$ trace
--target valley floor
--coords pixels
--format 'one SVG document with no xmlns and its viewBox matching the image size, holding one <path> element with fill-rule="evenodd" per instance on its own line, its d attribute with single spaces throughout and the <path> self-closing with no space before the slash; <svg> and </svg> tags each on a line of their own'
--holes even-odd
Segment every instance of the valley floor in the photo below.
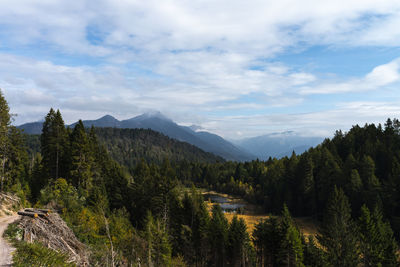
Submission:
<svg viewBox="0 0 400 267">
<path fill-rule="evenodd" d="M 225 204 L 226 205 L 230 206 L 235 205 L 241 205 L 240 213 L 233 211 L 225 210 L 225 215 L 229 222 L 230 222 L 235 215 L 239 218 L 243 218 L 247 226 L 247 229 L 250 234 L 252 233 L 257 223 L 270 217 L 270 215 L 263 212 L 261 207 L 249 203 L 242 199 L 226 194 L 218 193 L 214 191 L 207 191 L 202 193 L 210 211 L 214 204 L 219 203 L 223 209 Z M 294 220 L 297 225 L 302 233 L 306 236 L 316 236 L 317 232 L 317 226 L 313 218 L 309 217 L 295 217 Z"/>
</svg>

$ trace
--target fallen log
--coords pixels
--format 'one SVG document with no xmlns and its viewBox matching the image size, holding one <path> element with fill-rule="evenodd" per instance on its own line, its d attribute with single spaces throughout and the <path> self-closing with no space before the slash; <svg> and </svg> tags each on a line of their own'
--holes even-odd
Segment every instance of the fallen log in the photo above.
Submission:
<svg viewBox="0 0 400 267">
<path fill-rule="evenodd" d="M 38 213 L 32 212 L 20 211 L 19 210 L 17 214 L 22 216 L 26 216 L 34 218 L 37 218 L 39 216 Z"/>
<path fill-rule="evenodd" d="M 49 209 L 31 208 L 26 208 L 23 210 L 30 212 L 38 212 L 47 213 L 51 213 L 51 210 Z"/>
<path fill-rule="evenodd" d="M 53 212 L 49 209 L 35 209 L 38 211 L 45 213 L 50 213 Z"/>
<path fill-rule="evenodd" d="M 47 217 L 48 216 L 50 215 L 48 213 L 44 213 L 35 209 L 25 209 L 24 212 L 35 213 L 39 216 L 43 218 Z"/>
</svg>

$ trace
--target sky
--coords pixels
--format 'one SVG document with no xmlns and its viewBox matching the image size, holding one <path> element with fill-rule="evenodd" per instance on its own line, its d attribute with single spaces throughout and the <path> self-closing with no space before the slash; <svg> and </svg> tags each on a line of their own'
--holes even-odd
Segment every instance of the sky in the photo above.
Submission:
<svg viewBox="0 0 400 267">
<path fill-rule="evenodd" d="M 230 139 L 237 139 L 275 132 L 292 131 L 305 136 L 332 136 L 337 128 L 346 131 L 356 124 L 383 123 L 389 118 L 400 118 L 400 0 L 350 0 L 320 1 L 304 0 L 240 0 L 161 0 L 103 0 L 89 1 L 39 0 L 1 0 L 0 5 L 0 87 L 10 106 L 15 125 L 42 120 L 51 107 L 60 110 L 66 123 L 71 123 L 81 119 L 95 119 L 108 114 L 120 119 L 127 119 L 145 112 L 159 111 L 179 124 L 200 126 L 204 129 Z"/>
</svg>

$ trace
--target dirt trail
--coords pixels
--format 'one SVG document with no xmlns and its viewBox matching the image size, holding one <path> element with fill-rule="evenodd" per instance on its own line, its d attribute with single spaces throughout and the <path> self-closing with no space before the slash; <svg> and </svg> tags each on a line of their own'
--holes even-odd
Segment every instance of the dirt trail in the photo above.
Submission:
<svg viewBox="0 0 400 267">
<path fill-rule="evenodd" d="M 4 240 L 2 236 L 4 231 L 10 223 L 14 222 L 15 220 L 19 218 L 19 216 L 17 215 L 13 215 L 9 216 L 4 216 L 0 217 L 0 267 L 8 266 L 12 266 L 12 257 L 11 253 L 14 249 L 9 244 L 6 240 Z"/>
</svg>

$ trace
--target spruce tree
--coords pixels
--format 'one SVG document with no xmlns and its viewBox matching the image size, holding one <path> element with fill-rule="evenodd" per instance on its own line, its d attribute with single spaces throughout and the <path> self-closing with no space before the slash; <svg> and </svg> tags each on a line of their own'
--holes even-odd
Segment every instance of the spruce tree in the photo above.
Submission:
<svg viewBox="0 0 400 267">
<path fill-rule="evenodd" d="M 235 215 L 232 220 L 229 226 L 228 235 L 228 254 L 227 252 L 228 258 L 229 266 L 237 267 L 245 266 L 246 260 L 246 249 L 248 245 L 249 238 L 246 225 L 243 219 L 238 219 L 236 215 Z"/>
<path fill-rule="evenodd" d="M 92 174 L 91 170 L 93 163 L 93 159 L 88 138 L 82 121 L 80 120 L 75 126 L 72 132 L 70 139 L 70 162 L 71 160 L 70 169 L 70 178 L 73 184 L 78 188 L 86 192 L 87 193 L 83 194 L 87 196 L 88 190 L 90 190 L 92 185 Z"/>
<path fill-rule="evenodd" d="M 227 235 L 228 227 L 228 222 L 220 206 L 218 205 L 214 205 L 212 211 L 212 217 L 209 224 L 209 232 L 210 248 L 212 252 L 212 256 L 211 263 L 212 266 L 221 266 L 221 267 L 225 266 L 226 256 Z"/>
<path fill-rule="evenodd" d="M 43 166 L 48 177 L 57 179 L 59 177 L 66 177 L 68 169 L 66 165 L 67 157 L 66 157 L 68 149 L 67 134 L 64 123 L 59 110 L 56 112 L 51 108 L 45 119 L 43 126 L 41 138 L 41 153 L 43 157 Z"/>
<path fill-rule="evenodd" d="M 381 212 L 377 206 L 375 208 L 372 214 L 364 204 L 361 209 L 361 215 L 359 219 L 360 243 L 360 247 L 362 255 L 362 261 L 365 266 L 398 266 L 397 256 L 396 253 L 398 248 L 396 241 L 393 236 L 393 232 L 389 223 L 383 222 L 383 217 Z"/>
<path fill-rule="evenodd" d="M 257 255 L 257 266 L 277 266 L 281 265 L 279 259 L 283 237 L 282 238 L 282 233 L 278 219 L 275 217 L 271 217 L 257 224 L 256 224 L 252 235 L 253 237 L 253 242 L 255 246 Z"/>
<path fill-rule="evenodd" d="M 3 191 L 4 189 L 4 184 L 7 175 L 6 166 L 8 160 L 9 138 L 8 133 L 9 135 L 9 130 L 11 122 L 11 117 L 9 113 L 9 107 L 7 102 L 3 95 L 3 94 L 0 88 L 0 184 L 0 190 Z"/>
<path fill-rule="evenodd" d="M 147 266 L 166 266 L 166 267 L 171 265 L 171 246 L 168 239 L 168 234 L 165 225 L 158 219 L 154 219 L 150 212 L 148 212 L 146 219 L 145 229 L 144 234 L 145 239 L 147 242 Z"/>
<path fill-rule="evenodd" d="M 280 224 L 281 234 L 282 237 L 279 254 L 280 259 L 279 260 L 282 265 L 287 266 L 304 266 L 303 261 L 303 247 L 301 239 L 301 235 L 299 231 L 295 225 L 292 218 L 286 205 L 284 205 L 282 216 L 282 220 Z"/>
<path fill-rule="evenodd" d="M 334 190 L 329 200 L 325 211 L 323 223 L 319 231 L 320 233 L 317 237 L 319 243 L 323 246 L 326 251 L 327 262 L 333 266 L 357 266 L 359 261 L 357 238 L 355 225 L 351 218 L 351 210 L 349 202 L 342 189 L 337 189 L 335 185 Z"/>
<path fill-rule="evenodd" d="M 308 241 L 306 241 L 305 237 L 302 238 L 302 242 L 304 247 L 304 261 L 303 261 L 305 266 L 320 267 L 326 266 L 323 251 L 316 243 L 314 238 L 311 234 L 308 238 Z"/>
</svg>

